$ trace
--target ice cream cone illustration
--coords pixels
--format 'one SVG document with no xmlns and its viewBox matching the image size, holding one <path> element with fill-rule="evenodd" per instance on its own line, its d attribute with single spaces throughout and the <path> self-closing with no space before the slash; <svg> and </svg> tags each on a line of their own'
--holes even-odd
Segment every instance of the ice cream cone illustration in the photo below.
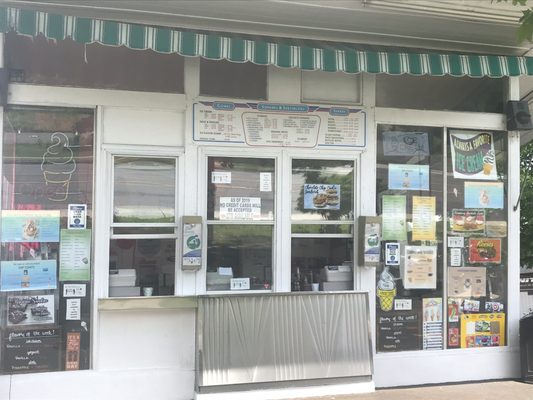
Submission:
<svg viewBox="0 0 533 400">
<path fill-rule="evenodd" d="M 380 307 L 382 311 L 390 311 L 393 309 L 394 299 L 396 295 L 396 288 L 393 277 L 390 273 L 387 265 L 380 276 L 377 287 L 377 296 L 380 302 Z"/>
<path fill-rule="evenodd" d="M 490 175 L 492 171 L 494 165 L 495 159 L 494 152 L 490 149 L 483 158 L 483 171 L 484 175 Z"/>
<path fill-rule="evenodd" d="M 69 140 L 66 134 L 60 132 L 56 132 L 51 135 L 52 144 L 48 147 L 42 158 L 41 168 L 46 185 L 51 190 L 47 191 L 49 195 L 48 199 L 52 201 L 64 201 L 68 198 L 70 182 L 73 174 L 76 169 L 76 163 L 73 156 L 73 153 L 69 146 Z"/>
</svg>

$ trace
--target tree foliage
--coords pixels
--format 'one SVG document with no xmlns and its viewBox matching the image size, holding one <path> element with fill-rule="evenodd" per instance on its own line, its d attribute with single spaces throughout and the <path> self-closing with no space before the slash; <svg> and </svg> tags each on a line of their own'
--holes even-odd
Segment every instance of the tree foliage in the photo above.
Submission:
<svg viewBox="0 0 533 400">
<path fill-rule="evenodd" d="M 531 142 L 521 148 L 521 178 L 520 223 L 521 265 L 533 268 L 533 142 Z"/>
<path fill-rule="evenodd" d="M 517 37 L 519 42 L 522 42 L 524 40 L 528 40 L 529 42 L 533 42 L 533 7 L 529 7 L 528 9 L 522 11 L 523 15 L 519 20 L 520 26 L 517 32 Z M 507 2 L 511 1 L 514 6 L 525 6 L 529 5 L 527 0 L 496 0 L 498 3 L 503 2 Z"/>
</svg>

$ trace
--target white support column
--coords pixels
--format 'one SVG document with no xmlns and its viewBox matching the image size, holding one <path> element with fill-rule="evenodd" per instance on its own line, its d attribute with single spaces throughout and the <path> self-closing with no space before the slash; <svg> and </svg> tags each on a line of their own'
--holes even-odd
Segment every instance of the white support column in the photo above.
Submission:
<svg viewBox="0 0 533 400">
<path fill-rule="evenodd" d="M 518 330 L 519 326 L 520 310 L 520 289 L 519 285 L 520 263 L 520 207 L 514 210 L 520 195 L 520 132 L 511 130 L 508 134 L 508 249 L 508 267 L 507 271 L 508 277 L 508 322 L 509 326 L 508 333 L 508 346 L 513 347 L 519 345 L 519 334 Z M 509 77 L 508 81 L 507 100 L 520 100 L 519 77 Z"/>
</svg>

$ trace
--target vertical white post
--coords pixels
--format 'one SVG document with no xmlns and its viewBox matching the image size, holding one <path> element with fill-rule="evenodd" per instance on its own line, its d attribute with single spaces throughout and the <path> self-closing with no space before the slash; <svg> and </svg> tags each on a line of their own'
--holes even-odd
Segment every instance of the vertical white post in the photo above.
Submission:
<svg viewBox="0 0 533 400">
<path fill-rule="evenodd" d="M 508 346 L 513 347 L 519 345 L 519 332 L 518 332 L 520 313 L 520 290 L 519 285 L 520 263 L 520 207 L 513 209 L 517 202 L 520 194 L 520 134 L 516 131 L 510 131 L 508 134 L 508 225 L 508 285 L 507 289 L 508 297 L 508 322 L 509 326 L 508 333 Z M 519 77 L 508 77 L 508 83 L 507 100 L 520 100 L 519 83 Z"/>
</svg>

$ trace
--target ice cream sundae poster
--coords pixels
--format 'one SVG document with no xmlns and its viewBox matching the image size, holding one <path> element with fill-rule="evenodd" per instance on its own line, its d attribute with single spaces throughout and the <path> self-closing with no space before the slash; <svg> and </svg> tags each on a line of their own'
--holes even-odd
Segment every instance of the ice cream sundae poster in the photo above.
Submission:
<svg viewBox="0 0 533 400">
<path fill-rule="evenodd" d="M 400 195 L 382 195 L 382 240 L 394 240 L 398 241 L 407 240 L 406 217 L 406 196 Z"/>
<path fill-rule="evenodd" d="M 464 182 L 464 196 L 465 208 L 485 208 L 504 209 L 504 186 L 503 182 Z"/>
<path fill-rule="evenodd" d="M 493 263 L 497 264 L 501 263 L 501 240 L 496 238 L 471 238 L 469 241 L 469 263 Z"/>
<path fill-rule="evenodd" d="M 327 209 L 340 210 L 340 201 L 341 185 L 329 184 L 304 184 L 304 209 L 308 210 Z"/>
<path fill-rule="evenodd" d="M 51 324 L 55 322 L 54 315 L 55 308 L 54 305 L 54 295 L 37 295 L 33 296 L 24 295 L 20 296 L 8 296 L 8 305 L 7 326 L 17 326 L 41 324 Z"/>
<path fill-rule="evenodd" d="M 430 173 L 429 165 L 394 164 L 389 164 L 388 173 L 388 186 L 389 190 L 429 190 L 429 171 Z"/>
<path fill-rule="evenodd" d="M 486 226 L 486 219 L 485 210 L 481 210 L 453 209 L 450 221 L 450 226 L 452 233 L 473 234 L 484 234 Z"/>
<path fill-rule="evenodd" d="M 1 230 L 2 238 L 2 242 L 59 242 L 60 220 L 60 210 L 4 210 L 2 213 L 2 225 Z"/>
<path fill-rule="evenodd" d="M 57 260 L 25 260 L 23 261 L 2 261 L 0 264 L 0 291 L 6 292 L 8 291 L 57 289 L 57 279 L 56 275 L 57 269 Z"/>
<path fill-rule="evenodd" d="M 461 179 L 496 180 L 498 179 L 493 137 L 491 132 L 473 132 L 459 131 L 455 130 L 450 133 L 450 143 L 454 178 Z"/>
</svg>

